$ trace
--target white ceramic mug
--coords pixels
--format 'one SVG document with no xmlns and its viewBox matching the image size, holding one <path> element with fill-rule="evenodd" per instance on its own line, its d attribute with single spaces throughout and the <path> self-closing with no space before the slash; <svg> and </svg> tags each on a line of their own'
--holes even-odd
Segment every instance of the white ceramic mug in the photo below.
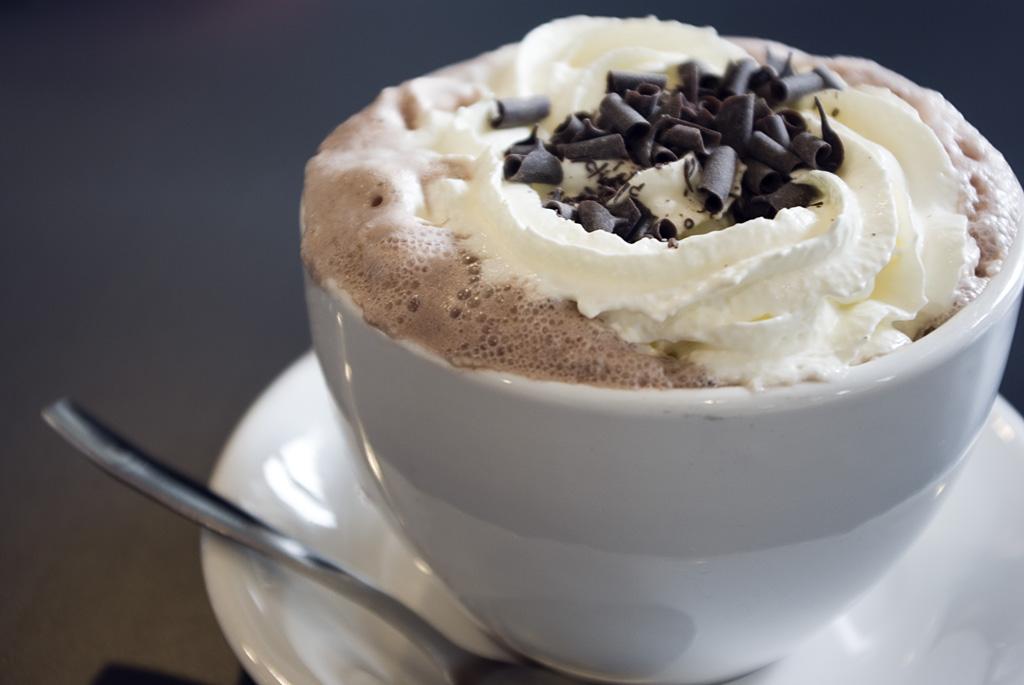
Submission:
<svg viewBox="0 0 1024 685">
<path fill-rule="evenodd" d="M 1017 243 L 1002 271 L 976 300 L 928 336 L 888 355 L 852 369 L 844 380 L 774 388 L 755 393 L 739 388 L 631 391 L 538 381 L 506 374 L 458 369 L 431 353 L 393 339 L 367 324 L 344 293 L 306 282 L 314 346 L 331 390 L 361 444 L 366 469 L 402 532 L 478 620 L 512 648 L 555 667 L 595 678 L 640 683 L 705 683 L 743 674 L 778 659 L 856 599 L 902 554 L 940 504 L 993 404 L 1015 326 L 1022 281 L 1024 248 Z"/>
</svg>

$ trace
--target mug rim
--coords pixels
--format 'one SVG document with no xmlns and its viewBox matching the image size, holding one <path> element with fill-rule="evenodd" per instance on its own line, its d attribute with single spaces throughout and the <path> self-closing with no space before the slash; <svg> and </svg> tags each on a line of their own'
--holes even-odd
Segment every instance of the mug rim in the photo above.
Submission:
<svg viewBox="0 0 1024 685">
<path fill-rule="evenodd" d="M 953 354 L 969 345 L 1005 315 L 1012 306 L 1024 280 L 1024 238 L 1018 231 L 997 275 L 990 278 L 980 293 L 929 334 L 883 355 L 851 367 L 842 377 L 823 381 L 808 380 L 789 385 L 776 385 L 757 390 L 735 385 L 704 388 L 616 388 L 532 378 L 511 372 L 460 367 L 412 340 L 393 338 L 365 320 L 359 307 L 344 288 L 333 280 L 323 283 L 316 281 L 303 263 L 308 287 L 318 287 L 324 294 L 356 316 L 376 334 L 427 361 L 458 375 L 467 382 L 540 402 L 590 408 L 615 409 L 615 413 L 648 414 L 654 409 L 666 413 L 704 414 L 716 417 L 745 413 L 792 409 L 834 401 L 848 395 L 860 395 L 881 390 L 886 384 L 911 378 L 934 368 Z"/>
</svg>

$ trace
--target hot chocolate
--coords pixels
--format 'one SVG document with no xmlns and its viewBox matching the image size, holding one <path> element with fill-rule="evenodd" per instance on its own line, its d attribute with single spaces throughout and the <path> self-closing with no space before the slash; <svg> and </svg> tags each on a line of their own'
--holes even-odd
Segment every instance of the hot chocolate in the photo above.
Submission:
<svg viewBox="0 0 1024 685">
<path fill-rule="evenodd" d="M 303 204 L 303 258 L 313 279 L 348 294 L 370 323 L 393 337 L 414 342 L 461 367 L 494 369 L 549 380 L 617 387 L 674 388 L 734 384 L 756 387 L 838 377 L 851 366 L 911 343 L 971 300 L 1000 268 L 1021 218 L 1022 192 L 1003 157 L 940 96 L 864 59 L 816 58 L 756 39 L 726 40 L 709 30 L 659 20 L 574 17 L 540 26 L 519 43 L 390 89 L 331 134 L 308 166 Z"/>
</svg>

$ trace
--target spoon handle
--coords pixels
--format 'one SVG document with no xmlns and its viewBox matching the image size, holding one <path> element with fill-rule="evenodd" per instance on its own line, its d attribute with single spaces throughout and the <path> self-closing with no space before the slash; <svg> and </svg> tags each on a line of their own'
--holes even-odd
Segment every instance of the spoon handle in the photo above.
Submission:
<svg viewBox="0 0 1024 685">
<path fill-rule="evenodd" d="M 333 590 L 372 612 L 393 626 L 424 651 L 450 679 L 479 658 L 457 646 L 417 614 L 396 599 L 372 586 L 369 582 L 336 565 L 296 540 L 285 535 L 204 486 L 151 458 L 65 397 L 42 410 L 43 418 L 52 428 L 105 472 L 181 516 L 204 528 L 280 563 Z"/>
</svg>

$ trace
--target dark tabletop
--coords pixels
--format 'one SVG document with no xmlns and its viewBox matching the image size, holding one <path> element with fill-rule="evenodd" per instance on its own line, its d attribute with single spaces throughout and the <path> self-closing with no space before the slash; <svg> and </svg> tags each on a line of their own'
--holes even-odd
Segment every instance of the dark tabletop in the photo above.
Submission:
<svg viewBox="0 0 1024 685">
<path fill-rule="evenodd" d="M 67 392 L 198 478 L 205 478 L 228 432 L 259 389 L 309 346 L 298 262 L 297 206 L 305 160 L 331 127 L 373 97 L 378 88 L 515 39 L 543 20 L 571 12 L 648 14 L 716 25 L 725 33 L 769 35 L 819 53 L 866 54 L 946 94 L 1018 168 L 1024 161 L 1024 140 L 1020 131 L 1020 25 L 1018 11 L 995 4 L 930 3 L 926 14 L 892 2 L 572 2 L 326 3 L 256 0 L 243 3 L 0 3 L 0 345 L 0 683 L 173 683 L 142 672 L 173 674 L 183 682 L 236 683 L 242 677 L 209 609 L 199 570 L 196 530 L 98 475 L 44 428 L 37 414 L 43 403 Z M 1003 392 L 1014 402 L 1024 399 L 1024 361 L 1011 358 Z"/>
</svg>

